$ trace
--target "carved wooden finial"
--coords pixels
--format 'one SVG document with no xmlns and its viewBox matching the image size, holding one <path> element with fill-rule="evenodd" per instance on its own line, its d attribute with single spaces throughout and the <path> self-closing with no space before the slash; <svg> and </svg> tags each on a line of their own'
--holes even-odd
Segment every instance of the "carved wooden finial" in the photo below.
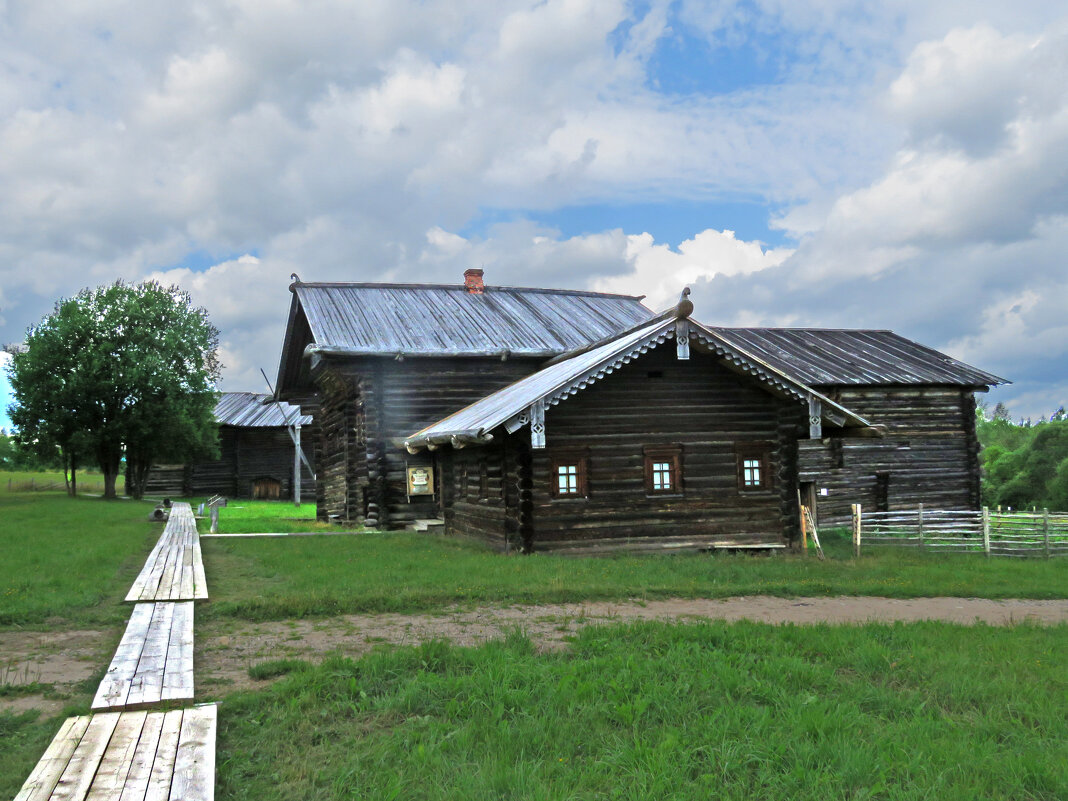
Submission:
<svg viewBox="0 0 1068 801">
<path fill-rule="evenodd" d="M 290 277 L 292 282 L 289 287 L 290 291 L 293 292 L 295 288 L 296 284 L 302 283 L 298 275 L 294 271 Z"/>
<path fill-rule="evenodd" d="M 679 301 L 676 308 L 676 316 L 680 318 L 689 316 L 694 311 L 694 304 L 688 299 L 691 292 L 690 287 L 685 287 L 680 294 Z"/>
</svg>

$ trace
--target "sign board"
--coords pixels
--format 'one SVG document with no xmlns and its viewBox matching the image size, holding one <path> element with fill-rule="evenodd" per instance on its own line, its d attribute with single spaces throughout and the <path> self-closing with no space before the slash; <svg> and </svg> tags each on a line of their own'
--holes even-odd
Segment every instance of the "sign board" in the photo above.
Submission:
<svg viewBox="0 0 1068 801">
<path fill-rule="evenodd" d="M 407 494 L 410 496 L 422 496 L 434 494 L 434 479 L 432 466 L 409 466 L 406 471 L 407 479 Z"/>
</svg>

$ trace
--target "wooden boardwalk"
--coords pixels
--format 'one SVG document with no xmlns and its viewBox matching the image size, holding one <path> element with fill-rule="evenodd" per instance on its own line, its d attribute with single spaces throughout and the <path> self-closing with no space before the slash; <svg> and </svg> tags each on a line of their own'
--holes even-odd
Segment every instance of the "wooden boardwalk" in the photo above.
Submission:
<svg viewBox="0 0 1068 801">
<path fill-rule="evenodd" d="M 179 601 L 207 599 L 208 595 L 200 544 L 194 517 L 189 503 L 177 502 L 172 505 L 169 519 L 161 536 L 125 599 L 129 602 L 154 601 Z"/>
<path fill-rule="evenodd" d="M 181 710 L 111 712 L 67 719 L 15 799 L 19 801 L 135 801 L 212 801 L 214 794 L 214 775 L 217 705 L 211 704 Z"/>
<path fill-rule="evenodd" d="M 105 677 L 100 685 L 92 705 L 93 710 L 140 708 L 159 704 L 164 701 L 191 700 L 193 696 L 193 639 L 194 605 L 191 601 L 136 604 L 128 625 Z"/>
</svg>

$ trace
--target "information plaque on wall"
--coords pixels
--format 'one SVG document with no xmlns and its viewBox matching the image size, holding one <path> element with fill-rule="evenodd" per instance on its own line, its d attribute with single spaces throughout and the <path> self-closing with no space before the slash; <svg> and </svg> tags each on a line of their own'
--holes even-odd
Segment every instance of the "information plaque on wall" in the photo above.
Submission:
<svg viewBox="0 0 1068 801">
<path fill-rule="evenodd" d="M 407 492 L 408 496 L 425 496 L 434 494 L 434 486 L 433 467 L 429 466 L 409 466 L 406 471 L 407 477 Z"/>
</svg>

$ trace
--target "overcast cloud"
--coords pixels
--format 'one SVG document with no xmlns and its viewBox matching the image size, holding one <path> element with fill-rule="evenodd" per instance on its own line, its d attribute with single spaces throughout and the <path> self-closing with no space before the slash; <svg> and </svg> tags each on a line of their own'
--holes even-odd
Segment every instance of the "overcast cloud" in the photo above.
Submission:
<svg viewBox="0 0 1068 801">
<path fill-rule="evenodd" d="M 225 389 L 261 389 L 260 367 L 275 370 L 289 303 L 290 273 L 307 280 L 459 281 L 465 267 L 483 266 L 490 283 L 592 288 L 648 295 L 651 307 L 663 307 L 691 284 L 698 318 L 710 323 L 892 328 L 1017 382 L 995 394 L 1021 415 L 1038 415 L 1068 401 L 1068 266 L 1068 23 L 1053 2 L 884 2 L 874 8 L 847 0 L 641 3 L 583 0 L 501 3 L 247 0 L 152 4 L 0 1 L 0 341 L 13 342 L 58 299 L 90 284 L 152 277 L 188 288 L 222 331 Z M 741 237 L 711 216 L 679 241 L 657 241 L 654 224 L 563 232 L 559 220 L 588 204 L 645 204 L 670 217 L 676 202 L 755 205 L 765 233 Z"/>
</svg>

